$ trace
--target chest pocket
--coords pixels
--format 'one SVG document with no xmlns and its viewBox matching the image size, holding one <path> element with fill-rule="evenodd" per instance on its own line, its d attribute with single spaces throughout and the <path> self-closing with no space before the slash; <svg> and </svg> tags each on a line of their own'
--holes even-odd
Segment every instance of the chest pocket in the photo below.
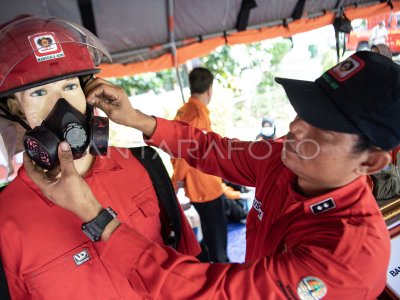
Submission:
<svg viewBox="0 0 400 300">
<path fill-rule="evenodd" d="M 39 299 L 43 300 L 50 299 L 119 299 L 118 294 L 110 278 L 92 245 L 90 241 L 66 253 L 38 269 L 29 273 L 23 275 L 28 289 L 33 299 Z"/>
<path fill-rule="evenodd" d="M 162 243 L 162 239 L 160 233 L 161 228 L 160 215 L 160 210 L 158 202 L 157 197 L 153 188 L 150 187 L 132 198 L 131 199 L 131 210 L 129 214 L 129 217 L 133 227 L 140 232 L 149 238 L 157 242 Z"/>
</svg>

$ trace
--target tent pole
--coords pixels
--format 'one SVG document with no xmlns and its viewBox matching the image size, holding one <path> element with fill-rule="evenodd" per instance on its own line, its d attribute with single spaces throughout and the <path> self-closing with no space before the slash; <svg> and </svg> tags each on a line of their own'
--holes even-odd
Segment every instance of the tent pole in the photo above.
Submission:
<svg viewBox="0 0 400 300">
<path fill-rule="evenodd" d="M 179 71 L 179 67 L 177 57 L 177 51 L 175 42 L 174 25 L 174 6 L 173 1 L 175 0 L 168 0 L 168 18 L 169 40 L 173 59 L 173 63 L 175 67 L 177 81 L 178 81 L 182 99 L 183 103 L 185 103 L 185 98 L 183 92 L 183 88 L 182 79 Z"/>
</svg>

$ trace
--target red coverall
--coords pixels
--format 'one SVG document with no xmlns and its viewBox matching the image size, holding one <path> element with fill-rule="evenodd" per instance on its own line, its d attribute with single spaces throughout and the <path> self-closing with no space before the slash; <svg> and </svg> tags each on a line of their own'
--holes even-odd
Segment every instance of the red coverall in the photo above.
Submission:
<svg viewBox="0 0 400 300">
<path fill-rule="evenodd" d="M 103 249 L 106 244 L 102 241 L 94 243 L 80 230 L 82 221 L 70 212 L 54 205 L 42 195 L 38 188 L 30 179 L 22 166 L 16 179 L 4 190 L 0 193 L 0 254 L 4 267 L 11 295 L 13 300 L 38 299 L 42 300 L 51 299 L 85 300 L 106 299 L 142 299 L 129 284 L 124 275 L 115 267 L 105 267 L 100 258 Z M 118 215 L 118 219 L 125 223 L 125 226 L 131 226 L 156 243 L 163 243 L 160 231 L 160 212 L 152 182 L 147 172 L 138 160 L 133 157 L 129 149 L 115 148 L 111 147 L 106 157 L 97 157 L 85 180 L 103 207 L 111 206 Z M 196 256 L 201 251 L 192 230 L 181 210 L 182 230 L 179 252 Z"/>
<path fill-rule="evenodd" d="M 172 250 L 152 242 L 136 231 L 123 224 L 113 233 L 101 255 L 101 259 L 107 267 L 119 269 L 136 290 L 144 296 L 161 299 L 344 299 L 375 299 L 384 288 L 390 249 L 390 238 L 379 209 L 363 176 L 345 186 L 318 197 L 308 198 L 296 193 L 292 187 L 297 177 L 281 163 L 282 142 L 275 142 L 270 145 L 264 142 L 253 143 L 224 139 L 214 133 L 206 134 L 184 123 L 168 121 L 158 118 L 156 131 L 148 142 L 155 145 L 162 144 L 165 150 L 176 155 L 178 151 L 191 165 L 239 184 L 256 187 L 256 198 L 247 220 L 247 233 L 246 262 L 242 264 L 214 264 L 198 263 L 194 258 L 181 255 Z M 180 146 L 179 139 L 193 139 L 200 143 L 200 147 L 191 149 L 191 155 L 187 155 L 190 146 L 187 142 Z M 208 150 L 208 157 L 202 157 Z"/>
</svg>

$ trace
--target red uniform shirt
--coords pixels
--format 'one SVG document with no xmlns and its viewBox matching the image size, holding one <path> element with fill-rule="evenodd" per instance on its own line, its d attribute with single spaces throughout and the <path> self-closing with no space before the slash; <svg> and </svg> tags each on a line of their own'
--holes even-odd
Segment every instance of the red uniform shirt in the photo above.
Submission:
<svg viewBox="0 0 400 300">
<path fill-rule="evenodd" d="M 12 299 L 80 299 L 84 300 L 95 299 L 142 299 L 133 290 L 124 276 L 114 267 L 105 267 L 100 258 L 105 243 L 101 241 L 96 243 L 91 242 L 80 229 L 82 221 L 71 213 L 54 205 L 45 198 L 34 184 L 27 176 L 25 170 L 21 168 L 18 176 L 0 195 L 0 255 L 3 261 Z M 96 197 L 104 207 L 111 206 L 118 214 L 118 219 L 137 230 L 153 241 L 161 244 L 159 208 L 152 182 L 145 169 L 132 155 L 129 149 L 110 148 L 108 157 L 98 157 L 85 179 Z M 179 250 L 183 253 L 195 255 L 199 254 L 199 247 L 192 230 L 181 211 L 182 221 L 182 236 Z"/>
<path fill-rule="evenodd" d="M 206 134 L 183 123 L 171 122 L 158 118 L 156 130 L 149 143 L 165 145 L 164 149 L 176 155 L 179 149 L 179 139 L 194 139 L 201 146 L 189 155 L 181 148 L 181 154 L 191 165 L 239 184 L 256 187 L 255 199 L 247 220 L 247 233 L 246 262 L 242 264 L 198 264 L 188 256 L 183 256 L 151 242 L 124 224 L 114 232 L 102 254 L 103 261 L 119 269 L 142 294 L 165 299 L 353 299 L 375 299 L 384 288 L 390 249 L 390 238 L 379 209 L 363 176 L 343 187 L 314 198 L 306 198 L 292 190 L 297 176 L 284 166 L 280 158 L 283 143 L 277 142 L 270 144 L 265 142 L 251 143 L 225 139 L 213 133 Z M 129 251 L 121 251 L 121 245 L 125 245 Z M 198 159 L 208 152 L 206 159 Z"/>
</svg>

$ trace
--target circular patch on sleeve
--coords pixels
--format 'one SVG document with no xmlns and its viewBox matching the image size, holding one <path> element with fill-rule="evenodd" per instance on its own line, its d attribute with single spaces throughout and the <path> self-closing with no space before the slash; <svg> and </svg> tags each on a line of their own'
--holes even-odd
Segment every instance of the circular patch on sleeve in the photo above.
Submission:
<svg viewBox="0 0 400 300">
<path fill-rule="evenodd" d="M 298 284 L 297 291 L 298 295 L 301 300 L 316 300 L 323 299 L 323 298 L 327 293 L 327 288 L 324 282 L 320 279 L 316 277 L 308 276 L 300 280 Z"/>
</svg>

